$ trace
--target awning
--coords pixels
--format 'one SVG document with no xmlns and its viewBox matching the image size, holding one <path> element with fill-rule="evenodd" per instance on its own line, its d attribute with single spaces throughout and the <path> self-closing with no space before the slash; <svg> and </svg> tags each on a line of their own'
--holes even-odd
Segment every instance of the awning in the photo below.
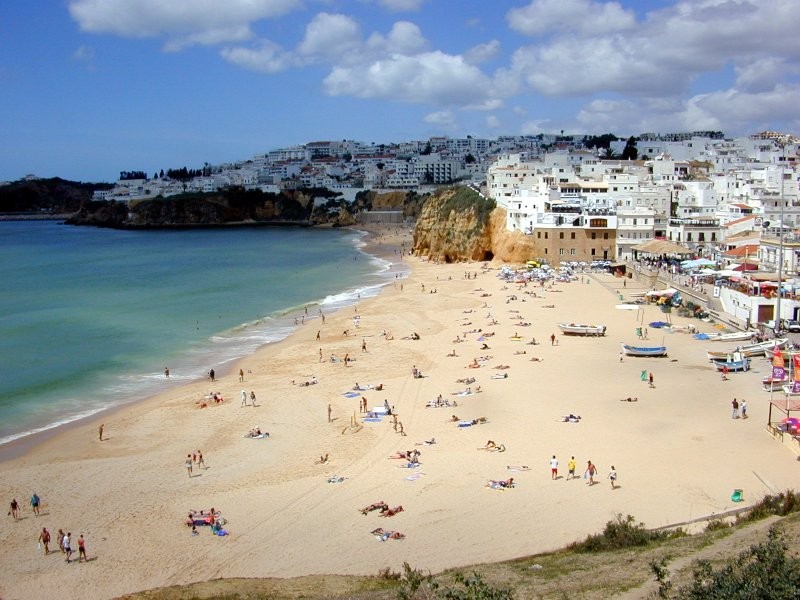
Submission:
<svg viewBox="0 0 800 600">
<path fill-rule="evenodd" d="M 660 240 L 654 239 L 643 243 L 632 246 L 632 250 L 644 253 L 660 255 L 668 254 L 687 255 L 693 254 L 693 251 L 685 247 L 668 240 Z"/>
</svg>

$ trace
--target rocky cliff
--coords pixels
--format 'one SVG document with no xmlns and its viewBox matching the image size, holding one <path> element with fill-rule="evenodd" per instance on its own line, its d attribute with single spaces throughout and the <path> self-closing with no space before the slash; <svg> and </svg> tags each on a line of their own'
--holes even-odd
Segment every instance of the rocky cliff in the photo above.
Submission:
<svg viewBox="0 0 800 600">
<path fill-rule="evenodd" d="M 504 209 L 496 208 L 494 202 L 486 199 L 466 187 L 445 190 L 429 198 L 423 207 L 417 221 L 413 237 L 414 254 L 445 262 L 497 260 L 504 262 L 521 263 L 538 255 L 533 239 L 518 232 L 508 232 L 505 227 L 506 214 Z"/>
</svg>

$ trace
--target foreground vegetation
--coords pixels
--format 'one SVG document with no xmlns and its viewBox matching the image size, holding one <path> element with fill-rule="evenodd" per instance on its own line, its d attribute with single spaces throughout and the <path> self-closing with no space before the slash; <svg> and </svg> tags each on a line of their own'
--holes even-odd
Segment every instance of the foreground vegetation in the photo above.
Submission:
<svg viewBox="0 0 800 600">
<path fill-rule="evenodd" d="M 387 567 L 373 577 L 313 576 L 291 579 L 245 579 L 219 580 L 149 591 L 124 597 L 129 599 L 169 600 L 201 598 L 237 599 L 258 598 L 352 598 L 366 600 L 503 600 L 533 598 L 606 598 L 621 594 L 628 598 L 662 598 L 674 600 L 695 600 L 739 598 L 780 599 L 796 598 L 800 583 L 800 493 L 784 492 L 764 499 L 728 520 L 712 519 L 701 534 L 690 535 L 679 529 L 664 531 L 649 530 L 631 516 L 619 515 L 607 523 L 603 531 L 558 551 L 504 562 L 471 566 L 434 575 L 405 563 L 399 573 Z"/>
</svg>

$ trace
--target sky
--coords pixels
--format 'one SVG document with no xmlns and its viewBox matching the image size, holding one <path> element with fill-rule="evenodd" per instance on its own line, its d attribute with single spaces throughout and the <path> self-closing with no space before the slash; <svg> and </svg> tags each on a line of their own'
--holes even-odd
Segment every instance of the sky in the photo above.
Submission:
<svg viewBox="0 0 800 600">
<path fill-rule="evenodd" d="M 800 0 L 5 0 L 0 3 L 0 181 L 12 181 L 29 174 L 95 182 L 116 180 L 120 171 L 197 168 L 245 159 L 270 150 L 309 142 L 349 139 L 375 144 L 427 139 L 431 136 L 484 137 L 546 133 L 614 133 L 621 137 L 647 132 L 722 131 L 733 137 L 767 129 L 800 134 Z"/>
</svg>

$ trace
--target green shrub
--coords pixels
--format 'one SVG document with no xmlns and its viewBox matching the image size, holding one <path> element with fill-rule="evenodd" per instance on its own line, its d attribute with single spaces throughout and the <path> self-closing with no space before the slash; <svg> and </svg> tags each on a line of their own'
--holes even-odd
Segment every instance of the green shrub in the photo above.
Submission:
<svg viewBox="0 0 800 600">
<path fill-rule="evenodd" d="M 665 531 L 652 531 L 647 529 L 643 523 L 635 523 L 633 516 L 628 515 L 624 518 L 619 513 L 614 521 L 608 521 L 602 533 L 590 535 L 582 542 L 576 542 L 570 545 L 570 549 L 579 552 L 596 552 L 646 546 L 652 542 L 668 539 L 672 535 Z"/>
</svg>

